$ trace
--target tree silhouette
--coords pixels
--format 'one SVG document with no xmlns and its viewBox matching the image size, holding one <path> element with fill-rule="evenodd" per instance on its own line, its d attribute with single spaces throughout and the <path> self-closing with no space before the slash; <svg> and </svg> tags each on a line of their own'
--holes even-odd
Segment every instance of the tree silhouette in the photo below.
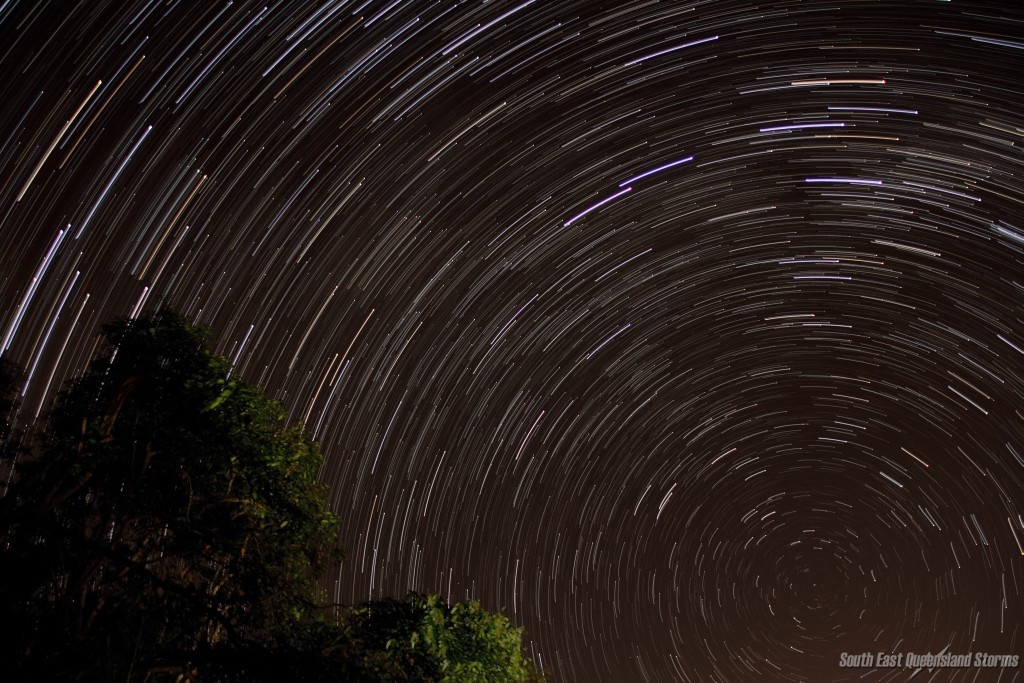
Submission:
<svg viewBox="0 0 1024 683">
<path fill-rule="evenodd" d="M 151 317 L 116 322 L 104 328 L 110 350 L 60 396 L 38 454 L 20 465 L 16 482 L 1 503 L 4 622 L 14 626 L 15 636 L 5 642 L 6 662 L 21 663 L 27 676 L 44 672 L 64 680 L 191 677 L 205 670 L 239 668 L 239 653 L 278 651 L 297 646 L 315 624 L 319 597 L 315 588 L 316 574 L 333 550 L 338 522 L 325 506 L 323 489 L 316 479 L 321 453 L 300 427 L 285 426 L 283 410 L 258 390 L 228 376 L 229 363 L 205 349 L 206 333 L 165 309 Z"/>
<path fill-rule="evenodd" d="M 12 485 L 0 502 L 0 614 L 9 634 L 0 641 L 5 680 L 115 681 L 523 681 L 535 676 L 523 655 L 521 633 L 504 616 L 487 613 L 474 602 L 449 606 L 437 596 L 412 594 L 405 600 L 378 600 L 334 616 L 318 586 L 328 562 L 339 562 L 338 521 L 326 506 L 324 488 L 316 478 L 323 456 L 301 425 L 287 425 L 282 407 L 231 374 L 228 360 L 207 350 L 208 334 L 165 307 L 150 316 L 115 322 L 103 328 L 108 347 L 82 377 L 70 383 L 58 397 L 45 433 L 7 449 L 7 463 L 17 460 Z M 0 417 L 6 438 L 18 370 L 0 362 Z"/>
<path fill-rule="evenodd" d="M 355 609 L 349 619 L 350 633 L 360 652 L 358 678 L 362 680 L 382 681 L 447 681 L 465 683 L 491 683 L 542 679 L 522 653 L 522 630 L 511 625 L 504 615 L 487 613 L 474 600 L 450 606 L 438 596 L 411 593 L 403 600 L 385 599 L 368 602 Z"/>
</svg>

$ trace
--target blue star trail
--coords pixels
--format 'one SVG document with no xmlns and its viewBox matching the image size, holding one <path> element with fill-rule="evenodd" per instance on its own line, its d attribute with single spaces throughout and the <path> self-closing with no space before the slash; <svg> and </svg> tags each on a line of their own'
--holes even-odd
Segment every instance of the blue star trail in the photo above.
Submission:
<svg viewBox="0 0 1024 683">
<path fill-rule="evenodd" d="M 324 580 L 330 599 L 346 604 L 420 589 L 502 610 L 526 632 L 530 656 L 557 681 L 903 681 L 904 670 L 839 668 L 841 652 L 1022 652 L 1024 547 L 1024 7 L 1002 1 L 844 0 L 598 2 L 579 0 L 311 1 L 5 0 L 0 9 L 0 341 L 27 374 L 18 423 L 41 422 L 63 383 L 82 371 L 97 348 L 100 324 L 171 302 L 189 319 L 212 327 L 235 372 L 282 401 L 322 445 L 331 506 L 341 518 L 345 560 Z M 949 669 L 927 680 L 986 680 L 991 671 Z"/>
</svg>

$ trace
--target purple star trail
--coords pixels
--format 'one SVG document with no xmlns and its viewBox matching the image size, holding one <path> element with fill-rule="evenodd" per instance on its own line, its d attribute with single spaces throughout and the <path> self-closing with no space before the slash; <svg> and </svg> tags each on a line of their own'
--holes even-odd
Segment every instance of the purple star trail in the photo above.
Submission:
<svg viewBox="0 0 1024 683">
<path fill-rule="evenodd" d="M 900 681 L 910 668 L 841 668 L 841 652 L 1024 654 L 1024 7 L 1009 1 L 855 0 L 708 1 L 250 0 L 0 0 L 0 341 L 27 374 L 18 424 L 42 423 L 59 389 L 96 353 L 100 324 L 172 302 L 186 317 L 215 329 L 216 349 L 308 427 L 326 454 L 323 471 L 347 556 L 324 581 L 331 599 L 346 604 L 418 589 L 504 611 L 525 632 L 530 656 L 557 681 Z M 1021 681 L 1014 669 L 924 669 L 919 681 Z"/>
</svg>

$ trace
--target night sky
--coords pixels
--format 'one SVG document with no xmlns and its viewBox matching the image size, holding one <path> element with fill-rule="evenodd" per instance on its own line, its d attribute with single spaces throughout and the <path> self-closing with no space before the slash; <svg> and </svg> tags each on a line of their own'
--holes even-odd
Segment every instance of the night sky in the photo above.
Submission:
<svg viewBox="0 0 1024 683">
<path fill-rule="evenodd" d="M 841 652 L 1024 652 L 1024 6 L 1017 1 L 505 1 L 0 0 L 0 344 L 28 373 L 19 424 L 42 423 L 61 383 L 80 372 L 97 349 L 100 324 L 171 301 L 188 319 L 215 328 L 216 349 L 308 426 L 326 453 L 322 476 L 341 521 L 346 558 L 327 581 L 331 598 L 346 604 L 417 589 L 502 610 L 526 631 L 530 655 L 559 681 L 901 681 L 910 670 L 839 668 Z M 1020 681 L 1016 669 L 924 671 L 916 680 Z"/>
</svg>

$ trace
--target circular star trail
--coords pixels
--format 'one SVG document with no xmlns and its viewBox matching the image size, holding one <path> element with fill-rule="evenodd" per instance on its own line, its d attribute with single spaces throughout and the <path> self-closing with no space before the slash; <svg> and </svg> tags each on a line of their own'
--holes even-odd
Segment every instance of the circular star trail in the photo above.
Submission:
<svg viewBox="0 0 1024 683">
<path fill-rule="evenodd" d="M 42 421 L 57 391 L 96 351 L 99 324 L 171 301 L 188 317 L 217 330 L 217 350 L 308 425 L 326 454 L 322 475 L 340 518 L 346 557 L 326 581 L 332 599 L 348 603 L 420 589 L 502 610 L 526 630 L 530 655 L 558 681 L 902 681 L 908 670 L 839 668 L 841 652 L 1021 652 L 1024 575 L 1024 85 L 1024 13 L 1014 2 L 734 1 L 445 0 L 236 2 L 0 0 L 0 331 L 3 349 L 27 369 L 21 423 Z M 952 669 L 928 680 L 995 680 L 996 672 Z"/>
</svg>

